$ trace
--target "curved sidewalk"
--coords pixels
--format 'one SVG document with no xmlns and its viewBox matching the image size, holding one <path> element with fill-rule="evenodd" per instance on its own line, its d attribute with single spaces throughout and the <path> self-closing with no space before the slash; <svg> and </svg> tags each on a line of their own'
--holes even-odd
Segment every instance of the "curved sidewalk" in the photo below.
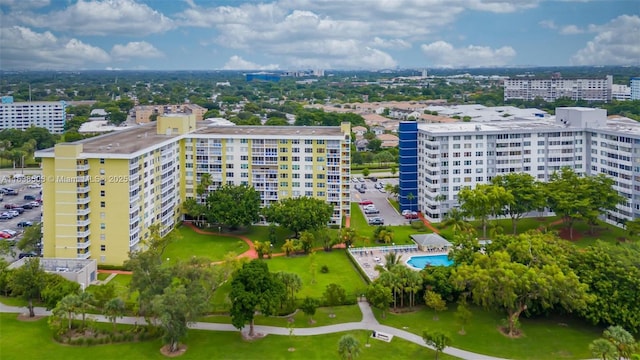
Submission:
<svg viewBox="0 0 640 360">
<path fill-rule="evenodd" d="M 380 324 L 375 317 L 368 302 L 357 302 L 363 314 L 363 319 L 359 322 L 354 322 L 309 328 L 294 328 L 293 335 L 300 336 L 311 336 L 342 332 L 356 330 L 364 330 L 384 332 L 411 342 L 421 346 L 433 349 L 425 344 L 423 339 L 418 335 L 402 330 Z M 452 347 L 448 347 L 443 350 L 443 353 L 463 359 L 476 360 L 506 360 L 499 358 L 475 353 Z M 222 331 L 237 332 L 238 329 L 229 324 L 224 324 L 201 322 L 196 322 L 188 326 L 192 329 L 211 331 Z M 258 333 L 289 336 L 289 328 L 281 327 L 255 325 L 254 330 Z M 123 317 L 118 319 L 116 323 L 133 325 L 147 323 L 143 317 Z M 0 303 L 0 312 L 7 313 L 25 313 L 25 307 L 20 307 L 10 306 Z M 104 315 L 89 314 L 88 317 L 99 322 L 111 322 Z M 40 307 L 34 309 L 37 316 L 49 316 L 52 312 Z M 249 331 L 246 327 L 241 331 Z"/>
</svg>

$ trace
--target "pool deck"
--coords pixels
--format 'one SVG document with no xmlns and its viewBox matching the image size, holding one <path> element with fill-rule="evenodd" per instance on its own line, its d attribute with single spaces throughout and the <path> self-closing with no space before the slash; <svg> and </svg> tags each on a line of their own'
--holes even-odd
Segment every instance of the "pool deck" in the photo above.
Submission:
<svg viewBox="0 0 640 360">
<path fill-rule="evenodd" d="M 360 267 L 367 275 L 372 282 L 379 276 L 379 272 L 375 269 L 376 265 L 386 266 L 385 259 L 385 255 L 391 252 L 397 252 L 401 257 L 399 263 L 404 265 L 413 270 L 420 271 L 420 269 L 417 269 L 411 266 L 407 266 L 406 261 L 413 256 L 424 256 L 447 255 L 448 251 L 423 251 L 414 245 L 402 245 L 398 246 L 376 247 L 350 248 L 349 251 Z"/>
</svg>

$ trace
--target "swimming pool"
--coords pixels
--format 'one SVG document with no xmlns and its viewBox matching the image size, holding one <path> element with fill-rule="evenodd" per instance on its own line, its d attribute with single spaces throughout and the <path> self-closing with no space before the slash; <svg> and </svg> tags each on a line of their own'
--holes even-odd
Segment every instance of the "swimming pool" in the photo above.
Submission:
<svg viewBox="0 0 640 360">
<path fill-rule="evenodd" d="M 422 256 L 412 256 L 407 260 L 407 264 L 412 267 L 418 269 L 423 269 L 427 266 L 449 266 L 454 263 L 448 259 L 448 255 L 424 255 Z"/>
</svg>

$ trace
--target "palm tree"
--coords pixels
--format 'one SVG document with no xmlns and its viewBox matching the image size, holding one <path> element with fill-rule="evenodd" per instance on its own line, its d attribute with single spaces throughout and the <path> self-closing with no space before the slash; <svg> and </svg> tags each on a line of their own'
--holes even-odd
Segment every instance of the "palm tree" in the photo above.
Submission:
<svg viewBox="0 0 640 360">
<path fill-rule="evenodd" d="M 387 271 L 391 271 L 392 268 L 399 264 L 403 256 L 394 252 L 390 252 L 385 255 L 385 263 L 384 267 Z"/>
<path fill-rule="evenodd" d="M 603 337 L 613 344 L 616 347 L 618 355 L 621 359 L 626 359 L 630 358 L 635 351 L 637 347 L 634 337 L 626 330 L 620 326 L 609 326 L 603 333 Z"/>
<path fill-rule="evenodd" d="M 82 328 L 86 327 L 85 326 L 85 322 L 86 314 L 90 309 L 94 307 L 95 298 L 94 297 L 92 293 L 88 292 L 82 292 L 78 297 L 78 310 L 81 312 L 82 316 Z"/>
<path fill-rule="evenodd" d="M 112 322 L 114 333 L 116 329 L 117 319 L 119 317 L 123 317 L 125 310 L 125 304 L 123 300 L 119 298 L 113 298 L 106 303 L 103 310 L 103 314 Z"/>
<path fill-rule="evenodd" d="M 360 343 L 353 335 L 347 334 L 340 338 L 338 346 L 338 352 L 341 358 L 345 360 L 352 360 L 356 358 L 360 355 Z"/>
<path fill-rule="evenodd" d="M 410 210 L 413 211 L 414 211 L 413 206 L 413 200 L 415 199 L 415 195 L 411 192 L 410 191 L 407 195 L 407 200 L 409 201 L 410 205 Z"/>
<path fill-rule="evenodd" d="M 415 304 L 415 294 L 422 288 L 423 278 L 419 272 L 412 271 L 408 273 L 407 283 L 410 294 L 410 307 L 413 307 Z"/>
<path fill-rule="evenodd" d="M 596 357 L 601 360 L 614 360 L 618 359 L 618 352 L 614 344 L 607 340 L 602 338 L 600 338 L 593 341 L 589 346 L 589 350 L 591 351 L 592 355 Z"/>
<path fill-rule="evenodd" d="M 79 302 L 79 296 L 76 294 L 69 294 L 60 300 L 56 306 L 53 310 L 53 315 L 60 317 L 66 317 L 68 321 L 68 329 L 71 330 L 73 317 L 78 308 Z"/>
<path fill-rule="evenodd" d="M 283 245 L 282 248 L 283 251 L 285 251 L 286 256 L 290 256 L 291 252 L 293 252 L 295 249 L 295 244 L 293 239 L 287 239 Z"/>
<path fill-rule="evenodd" d="M 447 214 L 443 223 L 444 226 L 451 226 L 454 233 L 457 233 L 468 228 L 470 224 L 466 222 L 464 214 L 460 209 L 456 208 L 452 208 Z"/>
</svg>

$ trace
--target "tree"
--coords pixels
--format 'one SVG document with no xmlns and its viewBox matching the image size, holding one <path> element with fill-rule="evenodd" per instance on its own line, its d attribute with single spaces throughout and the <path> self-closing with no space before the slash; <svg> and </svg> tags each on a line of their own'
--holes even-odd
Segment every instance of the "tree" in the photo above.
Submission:
<svg viewBox="0 0 640 360">
<path fill-rule="evenodd" d="M 396 176 L 395 175 L 397 171 L 397 167 L 394 165 L 393 164 L 390 168 L 390 172 L 392 176 Z"/>
<path fill-rule="evenodd" d="M 391 289 L 382 285 L 380 282 L 375 282 L 370 284 L 367 290 L 366 296 L 369 303 L 374 307 L 382 311 L 382 318 L 386 318 L 386 312 L 389 310 L 390 304 L 393 300 L 393 295 Z"/>
<path fill-rule="evenodd" d="M 506 310 L 508 327 L 507 332 L 509 336 L 515 337 L 520 314 L 527 309 L 542 311 L 558 306 L 570 312 L 583 309 L 592 298 L 587 293 L 587 286 L 581 282 L 573 270 L 568 267 L 566 251 L 558 244 L 560 240 L 551 235 L 532 232 L 515 236 L 501 236 L 486 254 L 476 253 L 471 264 L 462 264 L 452 271 L 452 282 L 461 290 L 469 290 L 474 302 L 488 309 Z"/>
<path fill-rule="evenodd" d="M 345 360 L 352 360 L 356 358 L 360 355 L 360 345 L 358 340 L 352 335 L 346 334 L 341 337 L 339 341 L 338 348 L 338 352 L 341 358 Z"/>
<path fill-rule="evenodd" d="M 257 253 L 259 259 L 263 259 L 264 255 L 269 253 L 271 248 L 271 244 L 267 241 L 262 242 L 260 241 L 254 241 L 254 247 Z"/>
<path fill-rule="evenodd" d="M 326 225 L 330 220 L 333 213 L 333 206 L 327 203 L 323 200 L 309 197 L 299 197 L 297 198 L 289 198 L 283 199 L 275 203 L 264 209 L 265 216 L 271 221 L 277 223 L 294 232 L 297 239 L 301 231 L 310 230 L 316 230 Z"/>
<path fill-rule="evenodd" d="M 431 290 L 427 290 L 424 295 L 424 299 L 426 306 L 434 310 L 434 315 L 433 319 L 438 321 L 438 317 L 437 313 L 440 311 L 444 311 L 447 309 L 446 302 L 442 299 L 441 295 Z"/>
<path fill-rule="evenodd" d="M 625 200 L 613 187 L 615 183 L 614 179 L 608 177 L 604 174 L 601 173 L 595 176 L 589 176 L 584 178 L 585 185 L 589 196 L 589 208 L 585 208 L 581 209 L 583 218 L 587 220 L 590 226 L 590 233 L 594 234 L 594 227 L 597 223 L 598 217 L 610 210 L 614 210 L 618 204 Z"/>
<path fill-rule="evenodd" d="M 435 359 L 437 360 L 439 357 L 439 353 L 443 351 L 447 347 L 451 345 L 451 338 L 446 334 L 439 331 L 428 331 L 424 330 L 422 335 L 423 339 L 428 346 L 432 347 L 435 351 Z"/>
<path fill-rule="evenodd" d="M 294 239 L 286 239 L 285 242 L 282 247 L 282 250 L 285 252 L 286 256 L 290 256 L 291 253 L 295 251 L 296 247 Z"/>
<path fill-rule="evenodd" d="M 415 211 L 413 207 L 413 202 L 415 198 L 415 194 L 414 196 L 413 192 L 409 192 L 406 197 L 409 202 L 409 210 Z"/>
<path fill-rule="evenodd" d="M 225 184 L 209 194 L 206 201 L 206 215 L 210 223 L 223 224 L 231 229 L 235 229 L 242 225 L 247 226 L 259 221 L 260 204 L 261 204 L 260 194 L 253 187 L 245 185 L 231 185 Z"/>
<path fill-rule="evenodd" d="M 415 297 L 416 293 L 422 289 L 423 279 L 420 273 L 415 271 L 411 271 L 407 273 L 406 285 L 408 290 L 410 294 L 410 299 L 409 297 L 410 302 L 409 306 L 412 307 L 415 305 Z"/>
<path fill-rule="evenodd" d="M 153 311 L 156 315 L 161 327 L 164 331 L 163 341 L 169 344 L 169 352 L 173 353 L 179 350 L 179 339 L 185 336 L 188 330 L 187 323 L 187 315 L 191 312 L 193 307 L 202 306 L 193 300 L 188 298 L 184 286 L 179 284 L 173 284 L 169 287 L 165 288 L 162 295 L 155 295 L 152 304 Z"/>
<path fill-rule="evenodd" d="M 295 302 L 295 295 L 302 287 L 302 280 L 297 274 L 293 273 L 282 272 L 278 272 L 274 274 L 278 280 L 283 284 L 285 288 L 286 294 L 285 296 L 291 306 L 294 306 Z"/>
<path fill-rule="evenodd" d="M 487 238 L 487 221 L 490 216 L 498 216 L 502 214 L 506 205 L 513 202 L 513 195 L 506 191 L 506 189 L 500 186 L 484 184 L 478 184 L 474 189 L 468 188 L 462 189 L 458 194 L 458 200 L 460 204 L 460 208 L 465 215 L 481 221 L 483 230 L 483 237 Z"/>
<path fill-rule="evenodd" d="M 470 321 L 473 315 L 466 302 L 463 298 L 458 303 L 457 309 L 455 313 L 454 312 L 454 317 L 461 327 L 459 334 L 464 335 L 466 332 L 465 327 Z"/>
<path fill-rule="evenodd" d="M 344 304 L 347 298 L 345 289 L 341 286 L 334 283 L 330 283 L 326 288 L 323 294 L 326 305 L 332 308 L 338 305 Z M 336 314 L 331 314 L 334 316 Z"/>
<path fill-rule="evenodd" d="M 250 338 L 254 336 L 254 316 L 256 311 L 260 311 L 263 316 L 270 316 L 275 312 L 277 307 L 285 296 L 286 291 L 284 286 L 269 270 L 267 264 L 259 260 L 254 260 L 243 265 L 243 267 L 234 274 L 231 284 L 231 290 L 230 297 L 232 304 L 230 313 L 234 327 L 239 329 L 243 328 L 245 324 L 249 323 L 250 327 L 249 334 Z"/>
<path fill-rule="evenodd" d="M 45 271 L 40 266 L 39 258 L 36 257 L 27 259 L 23 265 L 17 269 L 13 271 L 9 281 L 9 286 L 12 290 L 12 294 L 19 296 L 28 302 L 29 317 L 35 317 L 33 301 L 39 299 L 41 292 L 44 288 L 45 284 Z"/>
<path fill-rule="evenodd" d="M 365 178 L 369 176 L 370 175 L 370 171 L 368 167 L 364 167 L 366 168 L 363 168 L 362 173 L 363 177 L 365 177 Z"/>
<path fill-rule="evenodd" d="M 389 226 L 379 226 L 374 229 L 373 237 L 376 241 L 388 244 L 392 243 L 394 235 L 393 233 L 393 229 Z"/>
<path fill-rule="evenodd" d="M 512 221 L 513 234 L 517 233 L 517 221 L 525 214 L 532 211 L 544 207 L 544 198 L 540 187 L 534 177 L 526 173 L 510 173 L 505 175 L 498 175 L 492 179 L 492 184 L 502 187 L 513 196 L 513 201 L 506 204 L 506 213 L 511 217 Z"/>
<path fill-rule="evenodd" d="M 301 244 L 302 250 L 303 250 L 305 254 L 307 254 L 311 251 L 312 251 L 315 240 L 314 234 L 308 231 L 301 231 L 299 240 Z"/>
<path fill-rule="evenodd" d="M 80 285 L 76 282 L 67 279 L 58 274 L 48 273 L 44 273 L 44 287 L 40 294 L 40 299 L 48 310 L 55 308 L 61 299 L 70 294 L 77 294 L 80 290 Z"/>
<path fill-rule="evenodd" d="M 640 234 L 640 218 L 637 218 L 633 220 L 626 221 L 624 225 L 626 230 L 627 230 L 628 234 L 631 238 L 635 238 L 639 236 Z"/>
<path fill-rule="evenodd" d="M 596 357 L 601 360 L 618 360 L 619 356 L 618 352 L 614 344 L 607 340 L 602 338 L 600 338 L 593 341 L 589 346 L 589 350 L 591 351 L 592 355 Z"/>
<path fill-rule="evenodd" d="M 384 256 L 385 260 L 385 264 L 384 267 L 387 271 L 391 271 L 394 266 L 401 265 L 402 254 L 401 256 L 400 254 L 393 252 L 389 252 Z"/>
<path fill-rule="evenodd" d="M 621 360 L 622 359 L 629 359 L 634 352 L 637 348 L 637 344 L 633 336 L 621 326 L 609 326 L 603 333 L 603 337 L 614 345 Z"/>
<path fill-rule="evenodd" d="M 55 308 L 53 309 L 52 314 L 59 318 L 66 318 L 68 323 L 68 329 L 71 330 L 73 317 L 77 310 L 79 305 L 79 300 L 77 294 L 69 294 L 60 300 Z"/>
<path fill-rule="evenodd" d="M 318 301 L 313 298 L 309 297 L 306 297 L 300 307 L 304 314 L 308 316 L 309 318 L 309 323 L 312 324 L 314 323 L 313 316 L 315 315 L 317 307 L 319 306 Z"/>
<path fill-rule="evenodd" d="M 89 292 L 83 291 L 78 295 L 77 300 L 78 301 L 77 305 L 77 309 L 80 313 L 82 317 L 82 321 L 81 326 L 83 328 L 85 327 L 86 315 L 88 311 L 94 307 L 94 299 L 93 294 Z"/>
<path fill-rule="evenodd" d="M 116 330 L 117 318 L 120 318 L 124 316 L 126 308 L 125 309 L 125 304 L 123 300 L 119 298 L 113 298 L 106 302 L 103 308 L 103 314 L 112 322 L 114 331 Z"/>
<path fill-rule="evenodd" d="M 353 243 L 357 236 L 356 230 L 352 228 L 348 227 L 342 227 L 340 230 L 340 241 L 345 244 L 347 248 L 351 246 L 352 242 Z"/>
<path fill-rule="evenodd" d="M 471 227 L 469 223 L 465 221 L 465 217 L 463 212 L 458 208 L 451 208 L 447 213 L 444 220 L 443 225 L 449 227 L 447 226 L 451 226 L 454 234 L 456 234 Z"/>
<path fill-rule="evenodd" d="M 382 143 L 383 142 L 379 139 L 375 138 L 370 140 L 369 141 L 367 144 L 367 149 L 368 149 L 373 152 L 377 152 L 380 151 Z"/>
<path fill-rule="evenodd" d="M 23 252 L 35 252 L 36 254 L 40 254 L 40 245 L 42 238 L 42 232 L 41 223 L 38 223 L 26 228 L 21 239 L 18 242 L 16 246 Z"/>
</svg>

